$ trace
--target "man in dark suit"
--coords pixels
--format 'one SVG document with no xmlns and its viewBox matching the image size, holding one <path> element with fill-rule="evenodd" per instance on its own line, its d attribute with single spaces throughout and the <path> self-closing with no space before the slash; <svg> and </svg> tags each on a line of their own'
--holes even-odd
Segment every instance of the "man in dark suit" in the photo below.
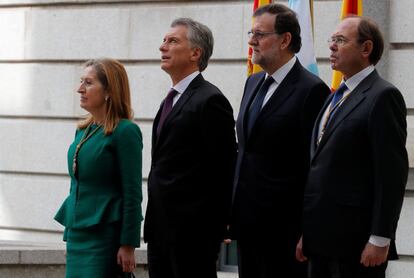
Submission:
<svg viewBox="0 0 414 278">
<path fill-rule="evenodd" d="M 236 125 L 238 141 L 238 156 L 236 169 L 233 212 L 231 227 L 232 238 L 237 240 L 240 278 L 263 278 L 286 277 L 293 278 L 306 276 L 306 266 L 295 260 L 295 246 L 301 234 L 301 221 L 303 192 L 309 165 L 309 148 L 313 124 L 329 92 L 329 88 L 317 77 L 302 67 L 295 55 L 301 48 L 300 26 L 294 12 L 282 4 L 271 4 L 257 9 L 254 15 L 254 24 L 249 36 L 249 43 L 253 50 L 253 63 L 260 65 L 265 71 L 250 76 L 247 80 Z"/>
<path fill-rule="evenodd" d="M 381 33 L 376 23 L 371 19 L 353 16 L 345 19 L 338 25 L 330 40 L 330 60 L 332 68 L 343 73 L 344 80 L 333 96 L 328 99 L 315 124 L 311 148 L 311 165 L 305 191 L 304 204 L 303 249 L 305 254 L 310 260 L 310 277 L 315 278 L 339 277 L 344 278 L 363 278 L 384 277 L 388 259 L 397 258 L 394 239 L 403 199 L 408 172 L 408 161 L 405 147 L 406 139 L 406 108 L 403 98 L 398 89 L 380 77 L 374 67 L 381 57 L 384 45 Z M 305 259 L 299 247 L 298 258 Z"/>
<path fill-rule="evenodd" d="M 152 139 L 152 161 L 148 184 L 148 202 L 143 236 L 148 243 L 148 252 L 149 274 L 151 278 L 217 278 L 216 265 L 220 244 L 224 237 L 230 214 L 232 186 L 236 153 L 233 111 L 228 101 L 219 89 L 204 79 L 200 72 L 206 68 L 213 49 L 213 36 L 208 27 L 191 19 L 181 18 L 173 22 L 160 47 L 161 57 L 161 68 L 168 73 L 172 81 L 172 89 L 161 105 L 154 121 Z"/>
</svg>

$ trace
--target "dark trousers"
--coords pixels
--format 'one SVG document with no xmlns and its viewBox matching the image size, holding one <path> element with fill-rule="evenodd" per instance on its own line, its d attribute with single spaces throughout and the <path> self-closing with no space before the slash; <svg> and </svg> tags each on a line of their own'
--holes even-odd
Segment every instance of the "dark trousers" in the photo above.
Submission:
<svg viewBox="0 0 414 278">
<path fill-rule="evenodd" d="M 385 278 L 385 271 L 387 267 L 387 262 L 386 262 L 379 266 L 373 267 L 366 267 L 359 262 L 359 258 L 354 260 L 335 259 L 329 258 L 322 256 L 311 256 L 309 259 L 309 278 Z"/>
<path fill-rule="evenodd" d="M 288 248 L 277 242 L 272 242 L 267 239 L 261 240 L 245 240 L 239 239 L 237 242 L 238 256 L 239 278 L 307 278 L 307 264 L 298 262 L 295 258 L 295 247 L 292 243 Z M 281 242 L 284 239 L 280 239 Z"/>
<path fill-rule="evenodd" d="M 151 241 L 148 244 L 148 258 L 149 278 L 156 278 L 217 278 L 217 270 L 216 265 L 221 242 L 209 243 L 209 244 L 198 241 L 194 241 L 170 244 L 172 243 L 163 243 Z"/>
</svg>

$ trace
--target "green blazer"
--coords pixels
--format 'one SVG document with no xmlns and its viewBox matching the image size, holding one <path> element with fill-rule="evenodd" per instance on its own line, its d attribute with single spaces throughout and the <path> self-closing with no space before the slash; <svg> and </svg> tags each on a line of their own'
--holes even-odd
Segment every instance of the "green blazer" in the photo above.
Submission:
<svg viewBox="0 0 414 278">
<path fill-rule="evenodd" d="M 121 225 L 121 232 L 120 245 L 129 245 L 138 247 L 140 243 L 140 232 L 141 222 L 143 218 L 141 209 L 142 195 L 142 135 L 138 126 L 130 120 L 122 119 L 111 135 L 105 137 L 102 126 L 82 145 L 78 155 L 78 163 L 77 178 L 73 174 L 72 165 L 76 147 L 87 129 L 77 130 L 74 142 L 70 145 L 68 153 L 68 169 L 71 180 L 70 193 L 55 216 L 55 220 L 65 226 L 64 240 L 66 240 L 66 232 L 68 228 L 80 229 L 89 227 L 98 224 L 120 221 Z M 94 130 L 98 126 L 92 126 L 90 131 Z"/>
</svg>

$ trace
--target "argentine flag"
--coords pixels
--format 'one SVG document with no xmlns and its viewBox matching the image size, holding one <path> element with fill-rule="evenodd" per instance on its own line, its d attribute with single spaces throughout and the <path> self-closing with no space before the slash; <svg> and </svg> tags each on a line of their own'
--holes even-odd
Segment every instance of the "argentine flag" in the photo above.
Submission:
<svg viewBox="0 0 414 278">
<path fill-rule="evenodd" d="M 300 52 L 296 54 L 296 55 L 303 66 L 316 75 L 318 75 L 318 70 L 316 62 L 313 40 L 313 28 L 311 12 L 311 7 L 310 2 L 314 0 L 289 0 L 289 6 L 292 10 L 296 12 L 301 29 L 301 33 L 302 45 Z"/>
</svg>

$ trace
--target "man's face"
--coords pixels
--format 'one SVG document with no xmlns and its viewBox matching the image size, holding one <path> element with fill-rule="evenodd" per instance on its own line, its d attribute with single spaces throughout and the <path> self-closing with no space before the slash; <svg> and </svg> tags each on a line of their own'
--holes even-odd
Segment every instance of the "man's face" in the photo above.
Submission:
<svg viewBox="0 0 414 278">
<path fill-rule="evenodd" d="M 172 75 L 185 71 L 189 67 L 191 67 L 194 63 L 193 50 L 187 37 L 187 27 L 180 25 L 171 28 L 164 37 L 163 42 L 159 48 L 161 55 L 161 68 L 169 74 Z"/>
<path fill-rule="evenodd" d="M 265 70 L 269 68 L 275 68 L 279 61 L 281 56 L 280 46 L 281 42 L 281 38 L 275 32 L 274 26 L 276 15 L 265 13 L 261 15 L 254 18 L 254 22 L 253 26 L 252 31 L 254 35 L 250 38 L 248 43 L 252 47 L 253 51 L 252 58 L 252 62 L 261 66 Z"/>
<path fill-rule="evenodd" d="M 331 49 L 330 61 L 332 69 L 342 72 L 346 79 L 352 76 L 357 73 L 364 68 L 363 62 L 364 62 L 362 55 L 363 53 L 363 46 L 357 42 L 358 36 L 358 27 L 360 19 L 358 18 L 347 18 L 342 21 L 337 27 L 335 31 L 331 37 L 331 41 L 329 45 L 330 51 Z"/>
</svg>

